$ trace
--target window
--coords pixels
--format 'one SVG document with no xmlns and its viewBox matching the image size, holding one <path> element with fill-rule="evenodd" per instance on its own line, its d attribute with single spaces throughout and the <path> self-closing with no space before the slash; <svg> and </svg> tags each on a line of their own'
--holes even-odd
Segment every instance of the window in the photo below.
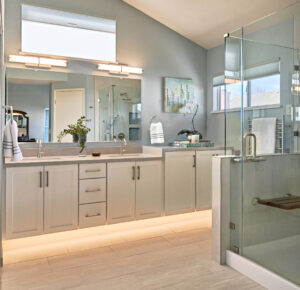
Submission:
<svg viewBox="0 0 300 290">
<path fill-rule="evenodd" d="M 246 67 L 244 71 L 243 96 L 243 103 L 244 107 L 255 107 L 273 105 L 280 105 L 280 58 L 262 63 L 258 65 Z M 213 106 L 214 111 L 229 109 L 241 108 L 241 82 L 237 83 L 225 84 L 225 79 L 224 74 L 213 78 Z M 240 71 L 230 71 L 226 70 L 225 73 L 227 80 L 238 80 L 240 77 Z"/>
<path fill-rule="evenodd" d="M 46 108 L 44 111 L 44 138 L 43 142 L 46 143 L 44 142 L 49 142 L 49 122 L 50 124 L 49 108 Z"/>
<path fill-rule="evenodd" d="M 248 81 L 248 85 L 250 89 L 250 102 L 249 106 L 262 106 L 269 105 L 280 104 L 280 76 L 281 75 L 277 74 L 275 75 L 254 79 Z"/>
<path fill-rule="evenodd" d="M 246 81 L 244 81 L 243 92 L 244 103 L 244 107 L 268 106 L 269 105 L 280 105 L 280 74 L 274 75 L 258 78 Z M 214 86 L 213 90 L 214 106 L 214 111 L 224 110 L 226 104 L 226 109 L 233 109 L 241 107 L 241 83 L 236 83 L 234 84 L 228 84 L 224 85 Z"/>
<path fill-rule="evenodd" d="M 22 5 L 22 52 L 75 58 L 107 61 L 116 62 L 116 21 L 112 20 L 87 16 L 37 7 L 26 5 Z"/>
<path fill-rule="evenodd" d="M 214 110 L 218 110 L 231 109 L 240 108 L 241 106 L 241 85 L 240 83 L 236 83 L 234 84 L 222 85 L 214 87 L 214 97 L 216 104 Z M 246 82 L 245 81 L 243 89 L 244 91 L 243 95 L 244 101 L 244 107 L 247 106 L 247 105 L 247 104 Z"/>
</svg>

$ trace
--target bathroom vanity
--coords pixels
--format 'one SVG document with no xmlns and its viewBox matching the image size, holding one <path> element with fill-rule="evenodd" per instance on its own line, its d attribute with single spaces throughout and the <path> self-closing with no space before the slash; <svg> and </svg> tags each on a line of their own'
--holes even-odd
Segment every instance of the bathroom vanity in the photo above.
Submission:
<svg viewBox="0 0 300 290">
<path fill-rule="evenodd" d="M 6 168 L 6 203 L 5 239 L 11 239 L 25 237 L 81 228 L 104 225 L 194 211 L 211 207 L 211 160 L 213 155 L 224 154 L 222 148 L 214 148 L 184 149 L 165 147 L 150 147 L 144 146 L 143 153 L 125 154 L 104 154 L 100 157 L 56 156 L 46 156 L 39 159 L 35 157 L 25 157 L 23 161 L 14 162 L 7 159 L 5 164 Z"/>
</svg>

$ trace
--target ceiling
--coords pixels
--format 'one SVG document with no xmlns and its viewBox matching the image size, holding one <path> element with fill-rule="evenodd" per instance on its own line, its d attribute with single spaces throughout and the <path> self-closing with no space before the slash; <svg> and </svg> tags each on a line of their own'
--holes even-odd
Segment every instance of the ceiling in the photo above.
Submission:
<svg viewBox="0 0 300 290">
<path fill-rule="evenodd" d="M 189 39 L 207 49 L 217 46 L 223 43 L 223 38 L 224 34 L 235 30 L 258 19 L 280 10 L 288 6 L 300 1 L 300 0 L 122 0 L 125 2 Z"/>
</svg>

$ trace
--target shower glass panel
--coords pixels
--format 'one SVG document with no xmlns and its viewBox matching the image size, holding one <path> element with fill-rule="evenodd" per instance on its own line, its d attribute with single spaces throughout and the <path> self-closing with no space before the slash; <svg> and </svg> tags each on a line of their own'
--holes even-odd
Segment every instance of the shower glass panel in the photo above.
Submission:
<svg viewBox="0 0 300 290">
<path fill-rule="evenodd" d="M 100 124 L 99 128 L 100 132 L 100 140 L 111 141 L 115 138 L 117 139 L 119 134 L 124 133 L 126 141 L 138 141 L 141 137 L 141 104 L 140 91 L 139 87 L 120 85 L 113 85 L 103 88 L 99 91 L 99 106 Z"/>
<path fill-rule="evenodd" d="M 300 162 L 299 145 L 300 103 L 299 52 L 295 35 L 299 35 L 300 29 L 296 34 L 298 16 L 285 13 L 289 18 L 278 16 L 236 31 L 225 38 L 225 112 L 226 146 L 234 148 L 236 158 L 232 159 L 230 170 L 231 185 L 230 194 L 230 220 L 232 224 L 230 242 L 231 250 L 266 268 L 284 278 L 300 286 Z M 300 4 L 291 9 L 294 13 L 300 10 Z M 234 101 L 236 108 L 232 107 L 234 96 L 240 100 Z M 239 90 L 239 95 L 233 87 L 233 83 Z M 253 155 L 256 148 L 256 157 Z"/>
</svg>

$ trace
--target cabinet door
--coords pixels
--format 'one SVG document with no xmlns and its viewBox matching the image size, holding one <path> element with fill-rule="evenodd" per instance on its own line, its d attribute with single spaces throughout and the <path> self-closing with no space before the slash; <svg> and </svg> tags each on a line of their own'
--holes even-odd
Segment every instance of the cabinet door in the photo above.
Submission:
<svg viewBox="0 0 300 290">
<path fill-rule="evenodd" d="M 135 216 L 135 162 L 117 162 L 115 163 L 108 163 L 107 170 L 107 220 L 110 224 L 114 223 L 134 220 Z"/>
<path fill-rule="evenodd" d="M 54 165 L 52 166 L 46 166 L 44 176 L 44 196 L 45 200 L 44 205 L 44 231 L 47 233 L 75 229 L 78 225 L 78 165 Z"/>
<path fill-rule="evenodd" d="M 6 168 L 6 237 L 7 239 L 38 235 L 43 233 L 43 182 L 42 178 L 43 170 L 43 166 L 36 166 L 32 167 Z"/>
<path fill-rule="evenodd" d="M 165 156 L 165 208 L 166 214 L 171 214 L 187 212 L 195 210 L 195 151 L 186 151 L 184 152 L 167 152 Z"/>
<path fill-rule="evenodd" d="M 140 219 L 161 216 L 162 200 L 162 168 L 161 161 L 145 161 L 143 162 L 137 162 L 136 165 L 137 170 L 136 179 L 136 218 Z"/>
<path fill-rule="evenodd" d="M 196 154 L 196 209 L 204 209 L 211 208 L 212 204 L 212 157 L 216 155 L 224 155 L 224 150 L 211 150 L 207 151 L 197 151 Z"/>
</svg>

